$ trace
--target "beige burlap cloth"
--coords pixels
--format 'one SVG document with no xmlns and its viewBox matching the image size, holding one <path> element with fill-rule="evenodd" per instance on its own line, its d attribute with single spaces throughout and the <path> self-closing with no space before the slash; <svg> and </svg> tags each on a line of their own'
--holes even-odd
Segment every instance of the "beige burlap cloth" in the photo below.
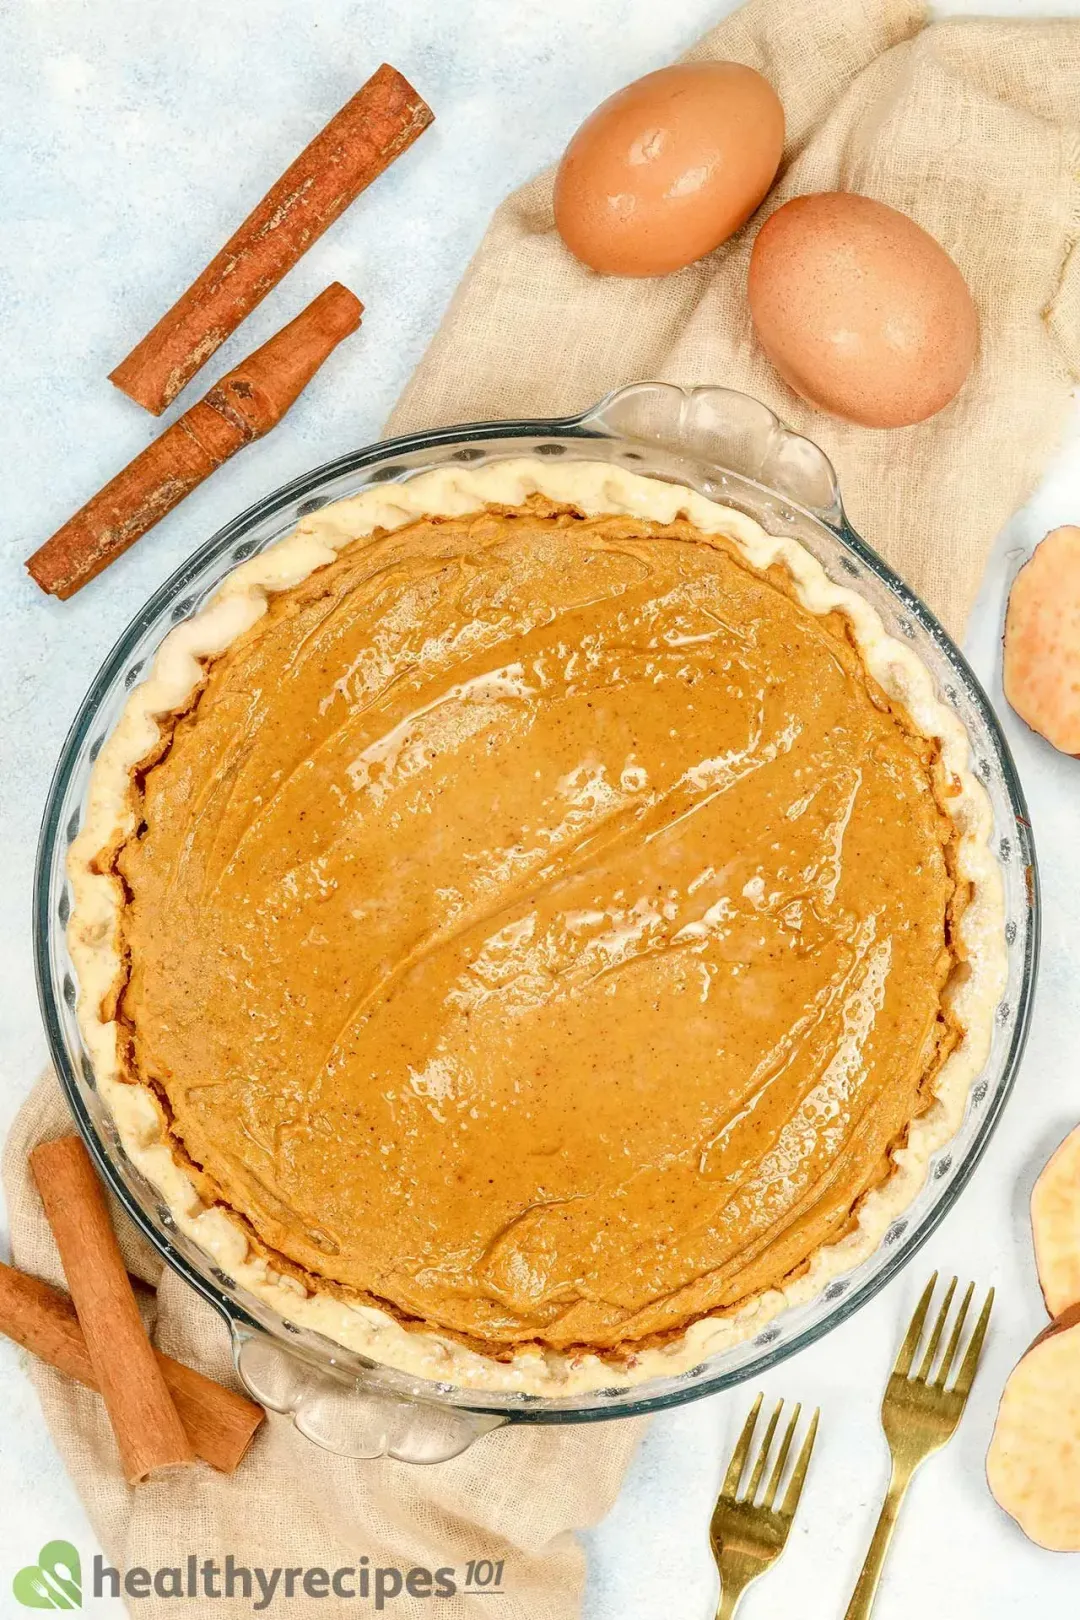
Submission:
<svg viewBox="0 0 1080 1620">
<path fill-rule="evenodd" d="M 766 210 L 795 193 L 835 187 L 864 191 L 908 211 L 950 250 L 970 282 L 982 315 L 978 367 L 959 399 L 930 424 L 883 434 L 845 426 L 816 414 L 786 390 L 755 348 L 742 291 L 756 221 L 705 262 L 661 281 L 602 280 L 572 262 L 552 230 L 550 174 L 533 181 L 500 208 L 434 342 L 390 422 L 392 432 L 461 420 L 563 413 L 587 405 L 618 383 L 644 377 L 725 384 L 751 391 L 821 443 L 836 461 L 852 520 L 959 632 L 992 537 L 1035 481 L 1063 423 L 1072 375 L 1080 369 L 1080 253 L 1074 252 L 1080 191 L 1080 24 L 958 20 L 930 26 L 911 0 L 753 0 L 700 43 L 694 55 L 740 59 L 764 71 L 782 95 L 789 126 L 784 171 Z M 465 1566 L 469 1559 L 504 1560 L 504 1620 L 564 1620 L 578 1611 L 585 1567 L 573 1530 L 596 1522 L 610 1506 L 640 1430 L 635 1422 L 495 1433 L 452 1462 L 431 1469 L 337 1460 L 315 1450 L 282 1419 L 270 1419 L 237 1475 L 227 1480 L 203 1467 L 129 1491 L 122 1482 L 101 1402 L 45 1368 L 32 1369 L 50 1427 L 111 1561 L 121 1567 L 167 1568 L 189 1553 L 263 1566 L 347 1567 L 366 1554 L 372 1566 Z M 28 1146 L 68 1125 L 53 1081 L 43 1082 L 20 1115 L 7 1150 L 5 1174 L 16 1264 L 60 1282 L 57 1257 L 24 1164 Z M 226 1334 L 212 1313 L 154 1259 L 118 1216 L 134 1270 L 159 1287 L 153 1332 L 162 1348 L 216 1376 L 230 1376 Z M 486 1613 L 492 1600 L 400 1598 L 388 1607 L 401 1615 Z M 358 1601 L 278 1597 L 271 1614 L 354 1614 Z M 131 1605 L 150 1620 L 185 1608 L 175 1599 L 149 1597 Z M 217 1599 L 211 1611 L 223 1618 L 251 1612 L 251 1600 Z"/>
<path fill-rule="evenodd" d="M 752 0 L 694 47 L 691 58 L 733 58 L 760 69 L 778 90 L 786 110 L 787 144 L 779 182 L 753 221 L 709 258 L 665 279 L 639 281 L 598 277 L 571 259 L 553 229 L 551 172 L 528 184 L 500 207 L 427 355 L 390 420 L 393 432 L 474 419 L 562 414 L 583 408 L 622 382 L 651 378 L 684 384 L 719 383 L 754 394 L 822 445 L 837 466 L 849 517 L 958 635 L 962 631 L 992 538 L 1029 492 L 1059 434 L 1080 358 L 1080 160 L 1080 24 L 1070 21 L 954 20 L 925 27 L 925 9 L 913 0 Z M 793 195 L 828 189 L 861 191 L 909 213 L 948 249 L 969 281 L 981 314 L 981 347 L 976 369 L 958 399 L 929 423 L 885 433 L 842 424 L 805 405 L 774 373 L 753 338 L 745 297 L 746 268 L 756 230 L 768 213 Z"/>
</svg>

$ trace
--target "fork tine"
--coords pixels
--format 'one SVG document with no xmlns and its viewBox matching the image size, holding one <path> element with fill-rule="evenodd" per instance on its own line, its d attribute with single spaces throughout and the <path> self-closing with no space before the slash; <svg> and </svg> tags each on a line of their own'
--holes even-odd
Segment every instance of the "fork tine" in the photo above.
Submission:
<svg viewBox="0 0 1080 1620">
<path fill-rule="evenodd" d="M 893 1370 L 893 1376 L 908 1377 L 914 1356 L 917 1349 L 938 1276 L 936 1271 L 927 1285 L 912 1317 L 908 1330 L 897 1357 Z"/>
<path fill-rule="evenodd" d="M 798 1505 L 812 1452 L 819 1421 L 820 1409 L 816 1409 L 814 1414 L 807 1435 L 800 1452 L 790 1481 L 779 1511 L 781 1516 L 789 1519 L 793 1517 Z"/>
<path fill-rule="evenodd" d="M 944 1389 L 957 1350 L 961 1339 L 967 1313 L 974 1293 L 974 1283 L 970 1283 L 965 1293 L 946 1351 L 938 1376 L 934 1381 L 933 1388 Z"/>
<path fill-rule="evenodd" d="M 780 1448 L 762 1505 L 767 1510 L 772 1510 L 779 1485 L 787 1459 L 801 1410 L 801 1403 L 796 1403 L 793 1413 L 790 1419 Z"/>
<path fill-rule="evenodd" d="M 989 1292 L 955 1382 L 953 1393 L 966 1399 L 974 1379 L 994 1300 L 994 1291 L 992 1287 Z"/>
<path fill-rule="evenodd" d="M 947 1321 L 950 1309 L 957 1285 L 957 1280 L 955 1276 L 948 1286 L 945 1298 L 935 1322 L 926 1352 L 916 1375 L 917 1379 L 926 1382 L 932 1368 Z"/>
<path fill-rule="evenodd" d="M 722 1495 L 735 1497 L 738 1487 L 747 1458 L 755 1426 L 764 1396 L 760 1392 L 747 1418 L 733 1452 L 723 1484 Z"/>
<path fill-rule="evenodd" d="M 767 1460 L 769 1450 L 784 1403 L 781 1398 L 771 1416 L 751 1475 L 750 1482 L 744 1499 L 752 1505 L 754 1503 Z"/>
</svg>

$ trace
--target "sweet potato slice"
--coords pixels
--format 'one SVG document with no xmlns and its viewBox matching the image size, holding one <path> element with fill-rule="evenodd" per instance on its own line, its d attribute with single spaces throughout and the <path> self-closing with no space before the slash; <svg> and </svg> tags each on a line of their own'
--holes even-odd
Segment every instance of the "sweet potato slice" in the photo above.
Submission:
<svg viewBox="0 0 1080 1620">
<path fill-rule="evenodd" d="M 1018 574 L 1010 594 L 1005 627 L 1003 666 L 1004 692 L 1010 704 L 1027 724 L 1066 754 L 1080 755 L 1080 527 L 1065 526 L 1048 533 Z"/>
<path fill-rule="evenodd" d="M 1070 1307 L 1080 1303 L 1080 1127 L 1076 1127 L 1063 1141 L 1042 1171 L 1034 1188 L 1031 1201 L 1031 1218 L 1038 1275 L 1048 1312 L 1056 1319 Z"/>
<path fill-rule="evenodd" d="M 1051 1551 L 1080 1551 L 1080 1308 L 1071 1308 L 1041 1335 L 1023 1357 L 1006 1382 L 987 1458 L 987 1478 L 992 1495 L 1032 1541 Z"/>
</svg>

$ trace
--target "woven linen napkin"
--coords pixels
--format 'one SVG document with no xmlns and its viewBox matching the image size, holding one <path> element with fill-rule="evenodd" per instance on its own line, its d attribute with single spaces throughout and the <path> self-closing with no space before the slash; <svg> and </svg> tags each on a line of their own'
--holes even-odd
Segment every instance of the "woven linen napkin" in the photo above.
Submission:
<svg viewBox="0 0 1080 1620">
<path fill-rule="evenodd" d="M 778 184 L 748 226 L 706 259 L 664 279 L 602 278 L 571 259 L 553 228 L 551 171 L 523 187 L 499 208 L 434 340 L 389 423 L 393 433 L 459 421 L 566 414 L 586 407 L 618 384 L 645 379 L 730 386 L 756 396 L 825 449 L 836 466 L 850 519 L 959 637 L 992 539 L 1030 491 L 1059 437 L 1080 357 L 1080 51 L 1080 22 L 953 19 L 929 25 L 915 0 L 752 0 L 694 47 L 690 59 L 732 58 L 757 68 L 775 85 L 785 108 L 788 138 Z M 771 211 L 794 195 L 835 189 L 862 192 L 907 212 L 943 244 L 967 278 L 979 309 L 982 339 L 975 371 L 955 402 L 926 424 L 883 432 L 840 423 L 801 401 L 774 372 L 754 339 L 744 293 L 755 231 Z"/>
<path fill-rule="evenodd" d="M 852 519 L 958 634 L 992 537 L 1032 485 L 1060 430 L 1073 374 L 1080 370 L 1080 254 L 1073 251 L 1080 206 L 1080 24 L 1000 21 L 943 22 L 930 26 L 912 0 L 754 0 L 699 43 L 692 56 L 740 59 L 762 70 L 782 95 L 789 135 L 780 184 L 753 222 L 706 261 L 661 281 L 604 280 L 572 262 L 553 231 L 550 173 L 525 186 L 499 209 L 441 328 L 389 425 L 394 432 L 462 420 L 563 413 L 586 406 L 618 383 L 647 377 L 734 386 L 756 395 L 822 444 L 837 464 Z M 432 1468 L 334 1459 L 308 1445 L 284 1419 L 270 1417 L 235 1477 L 223 1478 L 202 1467 L 130 1490 L 123 1483 L 101 1402 L 45 1367 L 31 1367 L 50 1427 L 110 1560 L 120 1568 L 177 1566 L 189 1552 L 249 1567 L 302 1566 L 464 1566 L 469 1559 L 504 1560 L 503 1620 L 567 1620 L 579 1610 L 584 1568 L 574 1529 L 595 1523 L 610 1507 L 640 1432 L 640 1421 L 493 1433 L 452 1462 Z M 785 389 L 754 345 L 743 290 L 752 235 L 768 210 L 795 193 L 839 187 L 867 192 L 909 212 L 948 248 L 969 280 L 980 309 L 983 333 L 977 369 L 958 400 L 931 423 L 885 434 L 843 425 L 817 414 Z M 45 1080 L 22 1110 L 7 1147 L 5 1174 L 15 1263 L 59 1283 L 59 1262 L 25 1163 L 32 1144 L 70 1128 L 53 1078 Z M 226 1382 L 231 1377 L 226 1334 L 209 1308 L 162 1266 L 116 1211 L 132 1269 L 158 1289 L 151 1328 L 160 1347 Z M 485 1606 L 461 1595 L 437 1602 L 400 1595 L 386 1607 L 399 1615 L 469 1616 Z M 130 1605 L 151 1620 L 184 1610 L 175 1600 L 150 1596 Z M 312 1599 L 277 1593 L 268 1613 L 311 1616 Z M 252 1598 L 215 1601 L 220 1620 L 252 1613 Z M 327 1597 L 314 1608 L 326 1616 L 357 1613 L 359 1602 Z"/>
</svg>

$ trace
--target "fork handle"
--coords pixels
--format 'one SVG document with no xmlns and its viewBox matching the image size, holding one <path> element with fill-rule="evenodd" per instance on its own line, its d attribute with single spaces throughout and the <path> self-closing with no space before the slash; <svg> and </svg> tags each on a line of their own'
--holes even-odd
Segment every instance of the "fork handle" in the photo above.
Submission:
<svg viewBox="0 0 1080 1620">
<path fill-rule="evenodd" d="M 902 1503 L 914 1472 L 914 1467 L 900 1467 L 894 1462 L 889 1486 L 869 1549 L 845 1616 L 845 1620 L 869 1620 L 882 1569 Z"/>
<path fill-rule="evenodd" d="M 740 1600 L 746 1588 L 750 1583 L 749 1579 L 741 1581 L 729 1575 L 722 1583 L 721 1593 L 716 1615 L 716 1620 L 733 1620 Z"/>
</svg>

